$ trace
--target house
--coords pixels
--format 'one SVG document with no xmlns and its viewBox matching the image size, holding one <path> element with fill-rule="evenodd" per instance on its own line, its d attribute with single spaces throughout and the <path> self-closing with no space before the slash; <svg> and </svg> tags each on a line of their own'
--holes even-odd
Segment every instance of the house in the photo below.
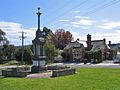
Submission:
<svg viewBox="0 0 120 90">
<path fill-rule="evenodd" d="M 106 40 L 105 38 L 100 40 L 93 40 L 92 41 L 91 36 L 89 33 L 87 36 L 87 41 L 83 40 L 76 39 L 78 40 L 74 42 L 70 42 L 64 49 L 63 52 L 64 52 L 67 59 L 71 61 L 77 61 L 75 60 L 79 61 L 83 61 L 87 59 L 87 60 L 91 62 L 91 60 L 93 57 L 92 53 L 93 54 L 95 52 L 100 50 L 101 54 L 101 60 L 104 60 L 113 59 L 113 58 L 117 53 L 120 48 L 120 44 L 111 44 L 111 43 L 110 41 L 108 45 L 106 44 Z M 79 41 L 83 41 L 87 43 L 87 47 L 83 47 L 85 46 L 81 43 L 79 43 Z"/>
<path fill-rule="evenodd" d="M 63 51 L 66 55 L 67 59 L 70 61 L 83 61 L 85 52 L 85 48 L 83 44 L 82 44 L 77 41 L 73 42 L 71 42 L 65 47 Z"/>
<path fill-rule="evenodd" d="M 102 54 L 102 58 L 101 56 L 102 60 L 110 59 L 109 58 L 109 53 L 110 55 L 109 49 L 110 49 L 108 45 L 106 43 L 106 39 L 100 40 L 91 40 L 91 36 L 89 33 L 87 36 L 87 40 L 86 43 L 87 41 L 87 46 L 86 51 L 94 52 L 95 51 L 99 49 L 100 51 L 101 49 Z"/>
<path fill-rule="evenodd" d="M 112 44 L 111 45 L 111 41 L 110 40 L 108 45 L 110 48 L 110 59 L 114 59 L 112 58 L 117 55 L 117 54 L 120 50 L 119 51 L 120 47 L 120 43 Z"/>
</svg>

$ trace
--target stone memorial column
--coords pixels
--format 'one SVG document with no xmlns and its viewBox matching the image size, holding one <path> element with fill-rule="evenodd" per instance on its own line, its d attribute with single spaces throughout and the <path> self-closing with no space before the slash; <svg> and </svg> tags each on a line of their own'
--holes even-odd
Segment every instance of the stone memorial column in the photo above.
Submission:
<svg viewBox="0 0 120 90">
<path fill-rule="evenodd" d="M 31 69 L 32 72 L 37 72 L 46 71 L 46 65 L 45 67 L 46 63 L 46 57 L 44 53 L 45 52 L 44 48 L 45 40 L 44 36 L 41 30 L 40 29 L 40 17 L 41 13 L 39 12 L 40 8 L 38 8 L 38 13 L 37 11 L 38 19 L 38 28 L 36 32 L 36 36 L 34 40 L 32 40 L 33 46 L 34 51 L 33 49 L 34 53 L 33 62 Z"/>
</svg>

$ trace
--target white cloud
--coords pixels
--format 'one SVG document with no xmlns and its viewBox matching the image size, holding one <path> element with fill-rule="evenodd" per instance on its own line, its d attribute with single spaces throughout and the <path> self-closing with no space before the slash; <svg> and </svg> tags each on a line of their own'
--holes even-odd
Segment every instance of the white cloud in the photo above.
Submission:
<svg viewBox="0 0 120 90">
<path fill-rule="evenodd" d="M 78 28 L 80 27 L 80 25 L 74 24 L 73 25 L 73 27 Z M 76 22 L 72 22 L 74 23 Z"/>
<path fill-rule="evenodd" d="M 89 19 L 89 17 L 84 17 L 80 16 L 76 16 L 73 18 L 80 19 Z"/>
<path fill-rule="evenodd" d="M 83 26 L 80 27 L 83 29 L 89 29 L 89 27 Z"/>
<path fill-rule="evenodd" d="M 8 27 L 9 29 L 9 27 L 14 29 L 17 28 L 21 28 L 23 26 L 21 24 L 12 22 L 7 22 L 1 21 L 0 23 L 0 27 L 4 28 Z"/>
<path fill-rule="evenodd" d="M 80 19 L 79 20 L 71 22 L 72 26 L 76 28 L 81 27 L 83 29 L 88 29 L 87 25 L 88 26 L 90 26 L 94 24 L 95 22 L 95 21 L 88 18 L 89 17 L 83 17 L 77 16 L 75 17 Z"/>
<path fill-rule="evenodd" d="M 34 39 L 35 35 L 36 28 L 25 28 L 21 25 L 23 24 L 13 22 L 9 22 L 1 21 L 0 24 L 0 29 L 1 29 L 5 32 L 7 37 L 11 44 L 18 45 L 22 44 L 21 43 L 19 36 L 21 36 L 21 32 L 20 34 L 19 32 L 23 31 L 27 33 L 24 35 L 28 37 L 25 39 L 25 44 L 31 44 L 33 39 Z"/>
<path fill-rule="evenodd" d="M 103 29 L 112 29 L 120 27 L 120 22 L 107 22 L 101 25 L 99 25 L 96 27 Z"/>
<path fill-rule="evenodd" d="M 64 24 L 64 26 L 70 26 L 68 24 Z"/>
<path fill-rule="evenodd" d="M 73 12 L 75 13 L 79 13 L 81 11 L 77 10 L 75 11 Z"/>
<path fill-rule="evenodd" d="M 112 43 L 120 43 L 120 37 L 119 39 L 120 35 L 120 30 L 116 30 L 112 33 L 90 33 L 91 35 L 91 39 L 94 40 L 103 40 L 105 37 L 106 40 L 107 45 L 108 44 L 110 40 Z M 81 41 L 79 42 L 81 43 L 85 46 L 87 46 L 85 41 L 87 40 L 87 35 L 86 37 L 87 33 L 83 35 L 75 31 L 71 31 L 72 34 L 74 38 L 74 41 L 77 40 L 78 37 Z"/>
<path fill-rule="evenodd" d="M 81 19 L 80 22 L 82 25 L 93 25 L 94 21 L 89 19 Z"/>
<path fill-rule="evenodd" d="M 93 39 L 101 39 L 106 38 L 107 43 L 106 41 L 107 44 L 109 42 L 107 41 L 112 41 L 112 43 L 120 43 L 120 37 L 119 39 L 120 35 L 120 30 L 117 30 L 112 33 L 93 33 L 91 34 Z"/>
<path fill-rule="evenodd" d="M 77 21 L 75 22 L 71 22 L 71 24 L 76 25 L 80 25 L 81 23 Z"/>
<path fill-rule="evenodd" d="M 63 19 L 58 21 L 64 22 L 68 22 L 70 20 Z"/>
</svg>

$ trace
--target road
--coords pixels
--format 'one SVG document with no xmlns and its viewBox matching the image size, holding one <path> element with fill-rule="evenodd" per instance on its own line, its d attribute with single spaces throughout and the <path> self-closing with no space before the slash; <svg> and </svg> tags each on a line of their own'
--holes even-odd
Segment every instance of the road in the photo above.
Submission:
<svg viewBox="0 0 120 90">
<path fill-rule="evenodd" d="M 64 65 L 69 66 L 75 68 L 80 68 L 78 67 L 83 68 L 120 68 L 120 64 L 114 64 L 113 61 L 105 61 L 103 62 L 98 64 L 94 64 L 88 63 L 87 64 L 81 63 L 55 63 L 51 65 Z M 18 67 L 18 66 L 13 65 L 15 66 L 1 66 L 0 64 L 0 70 L 7 68 L 11 68 Z M 19 66 L 19 67 L 23 67 L 24 66 Z M 0 73 L 1 75 L 1 70 Z"/>
<path fill-rule="evenodd" d="M 120 68 L 120 63 L 118 64 L 114 64 L 113 61 L 103 61 L 102 63 L 96 64 L 86 63 L 88 64 L 80 63 L 55 63 L 51 65 L 64 65 L 77 68 L 77 67 L 81 67 L 92 68 Z M 16 65 L 8 66 L 1 66 L 0 64 L 0 69 L 10 68 L 19 67 L 24 67 L 22 66 L 14 66 Z"/>
<path fill-rule="evenodd" d="M 87 64 L 81 63 L 57 63 L 52 65 L 64 65 L 69 66 L 75 68 L 79 68 L 77 67 L 84 68 L 120 68 L 120 64 L 114 64 L 113 61 L 105 61 L 103 62 L 98 64 L 94 64 L 88 63 Z"/>
</svg>

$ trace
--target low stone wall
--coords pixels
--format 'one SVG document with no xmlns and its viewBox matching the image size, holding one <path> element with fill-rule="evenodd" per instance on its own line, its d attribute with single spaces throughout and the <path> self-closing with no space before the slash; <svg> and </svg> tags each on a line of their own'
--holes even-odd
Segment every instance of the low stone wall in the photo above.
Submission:
<svg viewBox="0 0 120 90">
<path fill-rule="evenodd" d="M 69 68 L 70 67 L 64 66 L 59 66 L 55 65 L 57 66 L 47 66 L 47 70 L 57 70 Z"/>
<path fill-rule="evenodd" d="M 14 71 L 10 70 L 2 70 L 2 76 L 11 77 L 26 77 L 28 73 L 25 71 L 18 71 L 12 70 Z"/>
<path fill-rule="evenodd" d="M 17 72 L 24 71 L 30 71 L 30 67 L 17 67 L 15 68 L 8 68 L 5 70 L 14 71 L 19 71 Z"/>
<path fill-rule="evenodd" d="M 62 76 L 75 74 L 76 70 L 77 69 L 73 69 L 69 68 L 70 69 L 65 69 L 57 70 L 53 70 L 52 75 L 52 77 L 55 77 Z"/>
<path fill-rule="evenodd" d="M 29 74 L 27 73 L 30 72 L 30 67 L 26 66 L 23 66 L 23 67 L 9 68 L 2 70 L 2 76 L 11 77 L 25 77 Z"/>
</svg>

